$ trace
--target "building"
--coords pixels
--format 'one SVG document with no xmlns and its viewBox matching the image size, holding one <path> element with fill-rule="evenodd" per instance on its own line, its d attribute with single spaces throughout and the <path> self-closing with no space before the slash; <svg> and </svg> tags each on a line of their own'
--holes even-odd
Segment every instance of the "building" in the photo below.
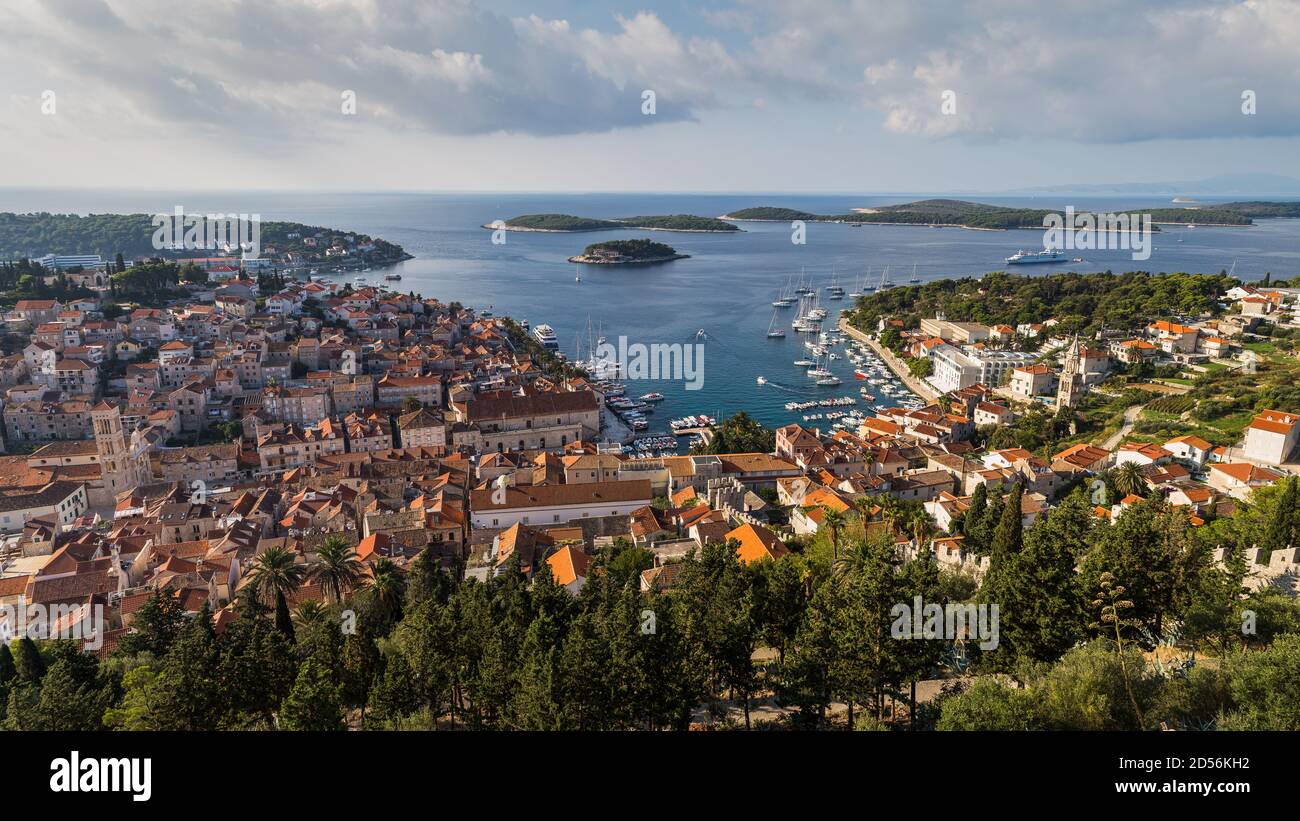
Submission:
<svg viewBox="0 0 1300 821">
<path fill-rule="evenodd" d="M 1282 478 L 1282 474 L 1250 463 L 1212 463 L 1209 468 L 1207 484 L 1238 499 L 1244 499 L 1256 488 L 1266 486 Z"/>
<path fill-rule="evenodd" d="M 444 447 L 447 443 L 446 424 L 440 412 L 427 408 L 421 408 L 398 416 L 397 425 L 401 447 Z"/>
<path fill-rule="evenodd" d="M 1300 414 L 1289 413 L 1273 410 L 1265 410 L 1256 416 L 1247 427 L 1244 445 L 1244 457 L 1250 460 L 1271 465 L 1279 465 L 1285 463 L 1296 446 L 1297 438 L 1300 434 Z"/>
<path fill-rule="evenodd" d="M 1087 369 L 1085 360 L 1076 335 L 1064 356 L 1063 369 L 1060 377 L 1057 395 L 1057 409 L 1072 408 L 1080 401 L 1084 386 Z"/>
<path fill-rule="evenodd" d="M 470 491 L 470 505 L 473 527 L 499 529 L 518 524 L 542 526 L 604 516 L 626 516 L 636 509 L 651 504 L 654 497 L 649 480 L 595 483 L 497 487 Z"/>
<path fill-rule="evenodd" d="M 98 268 L 104 266 L 105 262 L 99 254 L 89 255 L 62 255 L 48 254 L 36 259 L 35 262 L 46 268 L 62 271 L 72 268 Z"/>
<path fill-rule="evenodd" d="M 42 486 L 34 491 L 30 488 L 7 488 L 0 491 L 0 533 L 20 533 L 28 521 L 40 517 L 53 517 L 60 527 L 65 527 L 87 513 L 89 507 L 85 483 L 57 479 Z"/>
<path fill-rule="evenodd" d="M 963 345 L 985 341 L 990 338 L 990 329 L 986 326 L 977 323 L 948 321 L 940 317 L 930 319 L 922 319 L 920 323 L 920 330 L 928 336 L 940 338 L 947 342 Z"/>
<path fill-rule="evenodd" d="M 1027 400 L 1032 400 L 1036 397 L 1048 395 L 1052 391 L 1055 381 L 1055 374 L 1045 365 L 1041 364 L 1020 365 L 1013 369 L 1009 384 L 1010 390 L 1016 397 Z"/>
<path fill-rule="evenodd" d="M 934 371 L 927 380 L 942 393 L 959 390 L 978 383 L 993 386 L 1001 384 L 1003 377 L 1015 368 L 1032 364 L 1036 357 L 1033 353 L 996 350 L 967 349 L 963 351 L 951 345 L 944 344 L 933 347 L 929 352 Z"/>
<path fill-rule="evenodd" d="M 91 411 L 95 442 L 98 453 L 104 490 L 109 504 L 121 493 L 132 491 L 149 481 L 151 472 L 148 457 L 148 441 L 139 431 L 133 432 L 129 440 L 123 430 L 119 408 L 102 400 Z"/>
</svg>

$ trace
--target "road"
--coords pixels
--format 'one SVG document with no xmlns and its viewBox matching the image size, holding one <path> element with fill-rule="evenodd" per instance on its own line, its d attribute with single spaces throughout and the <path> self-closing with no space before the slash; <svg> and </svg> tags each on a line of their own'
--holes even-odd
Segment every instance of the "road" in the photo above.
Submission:
<svg viewBox="0 0 1300 821">
<path fill-rule="evenodd" d="M 1101 445 L 1104 449 L 1112 451 L 1116 449 L 1124 438 L 1131 432 L 1140 413 L 1144 405 L 1138 404 L 1129 407 L 1125 411 L 1121 428 Z"/>
</svg>

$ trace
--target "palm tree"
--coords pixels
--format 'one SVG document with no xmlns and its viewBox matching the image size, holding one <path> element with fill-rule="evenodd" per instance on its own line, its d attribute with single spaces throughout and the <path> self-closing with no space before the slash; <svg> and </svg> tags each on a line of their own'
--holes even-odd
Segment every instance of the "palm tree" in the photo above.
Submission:
<svg viewBox="0 0 1300 821">
<path fill-rule="evenodd" d="M 842 512 L 822 506 L 823 514 L 823 521 L 827 528 L 829 529 L 833 552 L 833 562 L 838 560 L 838 551 L 840 531 L 846 522 L 846 518 Z"/>
<path fill-rule="evenodd" d="M 318 550 L 318 562 L 309 572 L 309 578 L 320 583 L 328 602 L 335 603 L 342 601 L 344 595 L 357 587 L 364 576 L 364 570 L 354 549 L 341 536 L 331 535 L 324 540 Z"/>
<path fill-rule="evenodd" d="M 1125 462 L 1116 469 L 1113 479 L 1117 491 L 1124 496 L 1133 495 L 1141 495 L 1146 487 L 1145 478 L 1139 465 L 1135 462 Z"/>
<path fill-rule="evenodd" d="M 377 558 L 371 566 L 371 575 L 370 592 L 395 620 L 400 620 L 402 612 L 402 601 L 405 593 L 406 581 L 400 568 L 388 558 Z"/>
<path fill-rule="evenodd" d="M 325 607 L 319 602 L 312 600 L 302 601 L 293 611 L 292 620 L 298 628 L 308 627 L 317 623 L 326 618 L 327 612 Z"/>
<path fill-rule="evenodd" d="M 295 637 L 287 597 L 296 592 L 306 578 L 307 568 L 297 563 L 295 553 L 281 547 L 270 547 L 257 556 L 250 571 L 250 584 L 264 602 L 274 604 L 276 628 L 291 640 Z"/>
</svg>

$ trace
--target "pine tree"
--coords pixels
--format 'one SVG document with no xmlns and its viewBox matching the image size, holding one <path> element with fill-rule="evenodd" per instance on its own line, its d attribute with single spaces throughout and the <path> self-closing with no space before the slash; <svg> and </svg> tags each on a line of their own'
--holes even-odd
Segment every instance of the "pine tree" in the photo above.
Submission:
<svg viewBox="0 0 1300 821">
<path fill-rule="evenodd" d="M 1262 547 L 1270 551 L 1285 549 L 1296 544 L 1300 522 L 1300 477 L 1291 476 L 1283 480 L 1281 489 L 1277 498 L 1273 516 L 1268 525 Z"/>
<path fill-rule="evenodd" d="M 165 656 L 172 643 L 183 629 L 187 618 L 182 604 L 173 587 L 167 586 L 154 591 L 134 614 L 130 631 L 119 640 L 118 651 L 128 655 L 146 652 L 159 659 Z"/>
<path fill-rule="evenodd" d="M 14 660 L 18 679 L 25 683 L 38 683 L 46 673 L 46 664 L 36 643 L 29 636 L 25 636 L 18 641 L 18 652 Z"/>
<path fill-rule="evenodd" d="M 280 707 L 279 722 L 281 727 L 288 730 L 309 731 L 345 730 L 340 687 L 334 679 L 329 669 L 315 659 L 309 657 L 300 668 L 294 686 Z"/>
</svg>

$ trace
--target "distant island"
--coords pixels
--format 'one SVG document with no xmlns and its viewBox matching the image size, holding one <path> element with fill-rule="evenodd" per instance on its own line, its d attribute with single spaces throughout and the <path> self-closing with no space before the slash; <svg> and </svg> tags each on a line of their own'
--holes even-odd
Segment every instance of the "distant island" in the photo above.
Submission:
<svg viewBox="0 0 1300 821">
<path fill-rule="evenodd" d="M 640 216 L 611 219 L 600 219 L 552 213 L 519 216 L 493 224 L 485 224 L 483 228 L 527 232 L 580 232 L 623 229 L 634 229 L 685 232 L 739 232 L 740 227 L 722 219 L 685 214 Z"/>
<path fill-rule="evenodd" d="M 678 254 L 675 249 L 667 245 L 646 239 L 633 239 L 631 240 L 616 240 L 588 245 L 581 255 L 568 258 L 568 262 L 587 264 L 641 264 L 656 263 L 688 258 L 689 255 Z"/>
<path fill-rule="evenodd" d="M 188 258 L 209 257 L 226 253 L 238 255 L 238 250 L 212 249 L 171 250 L 154 248 L 154 216 L 150 214 L 69 214 L 0 212 L 0 259 L 16 260 L 44 255 L 97 254 L 109 260 L 119 253 L 129 259 L 151 257 L 182 261 Z M 259 243 L 262 257 L 288 267 L 345 268 L 388 265 L 412 258 L 401 246 L 362 233 L 290 222 L 262 220 L 259 224 Z"/>
<path fill-rule="evenodd" d="M 1062 212 L 1051 209 L 1023 209 L 950 199 L 931 199 L 902 204 L 856 209 L 851 213 L 839 215 L 821 215 L 790 208 L 764 206 L 741 209 L 722 216 L 722 220 L 745 221 L 776 221 L 833 222 L 855 224 L 904 224 L 992 230 L 1025 229 L 1042 229 L 1045 215 Z M 1190 224 L 1224 226 L 1252 225 L 1255 218 L 1300 217 L 1300 202 L 1243 201 L 1203 206 L 1130 210 L 1129 214 L 1150 214 L 1153 224 Z"/>
</svg>

